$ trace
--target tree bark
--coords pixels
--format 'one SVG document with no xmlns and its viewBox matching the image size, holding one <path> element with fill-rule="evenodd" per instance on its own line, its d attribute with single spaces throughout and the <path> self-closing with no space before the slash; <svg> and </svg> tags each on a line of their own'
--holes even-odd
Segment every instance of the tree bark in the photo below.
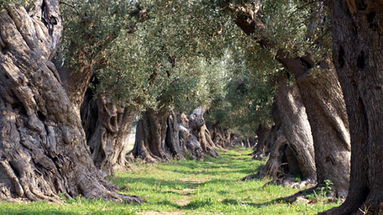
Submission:
<svg viewBox="0 0 383 215">
<path fill-rule="evenodd" d="M 325 179 L 333 182 L 338 197 L 346 197 L 349 185 L 351 146 L 350 145 L 350 138 L 347 114 L 342 91 L 333 67 L 330 62 L 323 62 L 322 68 L 315 74 L 306 74 L 302 76 L 296 75 L 296 81 L 301 93 L 303 102 L 305 106 L 313 133 L 315 153 L 316 153 L 315 159 L 316 163 L 318 184 L 324 184 Z"/>
<path fill-rule="evenodd" d="M 9 6 L 6 10 L 0 13 L 0 43 L 1 47 L 0 60 L 0 179 L 0 199 L 19 198 L 26 198 L 32 200 L 49 200 L 54 201 L 59 199 L 58 194 L 62 193 L 68 196 L 75 196 L 82 195 L 88 198 L 96 198 L 113 199 L 118 201 L 141 202 L 140 198 L 127 196 L 116 193 L 113 186 L 107 183 L 94 165 L 88 149 L 78 110 L 70 100 L 63 86 L 57 71 L 51 60 L 61 36 L 62 28 L 62 23 L 59 10 L 59 4 L 57 0 L 36 0 L 32 9 L 28 12 L 22 7 Z"/>
<path fill-rule="evenodd" d="M 226 148 L 230 146 L 231 138 L 232 140 L 232 135 L 229 129 L 224 128 L 218 125 L 214 125 L 209 129 L 211 133 L 211 136 L 212 140 L 217 148 Z"/>
<path fill-rule="evenodd" d="M 333 59 L 345 98 L 350 129 L 351 139 L 351 175 L 349 192 L 346 201 L 339 207 L 329 211 L 323 214 L 383 214 L 383 191 L 383 159 L 381 155 L 383 148 L 383 84 L 383 56 L 382 52 L 383 6 L 381 2 L 372 0 L 358 1 L 348 0 L 350 1 L 330 1 L 329 6 L 332 11 L 333 29 Z"/>
<path fill-rule="evenodd" d="M 169 160 L 171 157 L 170 150 L 166 146 L 167 120 L 169 115 L 169 111 L 162 111 L 156 112 L 152 109 L 148 109 L 147 111 L 143 113 L 142 119 L 138 122 L 136 136 L 135 145 L 132 153 L 135 158 L 139 158 L 149 162 L 152 162 L 164 160 Z"/>
<path fill-rule="evenodd" d="M 345 113 L 345 106 L 342 101 L 343 99 L 338 82 L 331 69 L 331 65 L 327 65 L 324 74 L 319 74 L 329 81 L 329 83 L 320 80 L 309 74 L 313 69 L 316 66 L 310 55 L 291 57 L 287 50 L 279 49 L 277 52 L 276 58 L 290 73 L 295 75 L 299 88 L 302 93 L 302 99 L 306 108 L 314 139 L 314 145 L 317 156 L 315 157 L 318 182 L 322 184 L 324 180 L 329 179 L 333 181 L 336 189 L 339 196 L 344 196 L 347 194 L 349 166 L 350 149 L 347 117 Z M 252 36 L 258 31 L 265 31 L 266 29 L 258 15 L 258 11 L 253 11 L 249 8 L 243 7 L 236 5 L 231 5 L 231 9 L 241 14 L 236 18 L 236 23 L 247 35 Z M 263 48 L 272 47 L 276 47 L 276 43 L 263 36 L 256 34 L 259 38 L 254 38 Z M 339 173 L 343 175 L 338 177 Z"/>
<path fill-rule="evenodd" d="M 229 131 L 226 129 L 225 129 L 218 125 L 214 125 L 210 127 L 211 135 L 213 142 L 217 145 L 215 146 L 225 148 L 225 146 L 229 140 Z"/>
<path fill-rule="evenodd" d="M 200 128 L 199 134 L 199 138 L 202 146 L 203 152 L 213 157 L 219 157 L 218 153 L 215 150 L 216 147 L 215 144 L 212 139 L 211 136 L 210 132 L 205 124 Z"/>
<path fill-rule="evenodd" d="M 136 140 L 132 154 L 135 158 L 139 158 L 149 162 L 153 162 L 172 159 L 172 158 L 181 159 L 185 158 L 185 154 L 189 154 L 195 159 L 203 159 L 206 154 L 215 157 L 219 157 L 218 153 L 215 150 L 216 146 L 206 125 L 203 116 L 204 112 L 204 108 L 197 108 L 187 117 L 183 114 L 180 115 L 178 120 L 177 114 L 171 111 L 156 112 L 150 109 L 145 112 L 137 127 Z"/>
<path fill-rule="evenodd" d="M 177 114 L 172 111 L 167 120 L 167 126 L 166 137 L 165 142 L 167 147 L 170 151 L 172 155 L 173 158 L 180 159 L 184 159 L 185 149 L 185 147 L 180 139 L 180 126 L 178 120 Z"/>
<path fill-rule="evenodd" d="M 306 112 L 301 100 L 299 92 L 296 86 L 288 86 L 287 81 L 283 79 L 278 85 L 275 98 L 276 106 L 273 112 L 273 116 L 275 123 L 272 130 L 266 139 L 270 146 L 270 155 L 267 164 L 257 174 L 248 176 L 244 179 L 247 180 L 257 178 L 270 177 L 277 181 L 282 182 L 290 176 L 294 176 L 298 174 L 302 175 L 302 179 L 312 184 L 316 182 L 316 172 L 314 156 L 313 137 L 312 139 L 310 125 L 308 121 Z"/>
<path fill-rule="evenodd" d="M 190 117 L 186 116 L 183 112 L 180 116 L 180 135 L 181 145 L 184 146 L 184 150 L 186 154 L 190 156 L 194 159 L 196 160 L 200 160 L 204 158 L 204 154 L 199 138 L 200 129 L 196 126 L 194 130 L 192 128 L 192 124 L 194 124 L 190 122 Z"/>
<path fill-rule="evenodd" d="M 314 140 L 314 146 L 316 155 L 315 159 L 317 171 L 317 180 L 319 185 L 324 184 L 324 180 L 331 180 L 335 187 L 338 197 L 346 197 L 349 185 L 350 157 L 350 137 L 346 109 L 343 96 L 339 82 L 332 64 L 329 60 L 322 61 L 319 69 L 313 69 L 314 64 L 309 56 L 294 58 L 289 58 L 280 53 L 278 60 L 294 75 L 301 94 L 302 100 L 305 106 L 311 127 Z"/>
<path fill-rule="evenodd" d="M 203 154 L 207 154 L 213 157 L 219 157 L 218 153 L 215 150 L 215 145 L 211 138 L 210 132 L 209 131 L 206 126 L 204 118 L 205 108 L 203 107 L 199 107 L 195 109 L 194 109 L 190 115 L 189 116 L 189 128 L 192 136 L 195 136 L 191 139 L 195 139 L 197 140 L 199 145 L 200 145 Z"/>
<path fill-rule="evenodd" d="M 254 147 L 253 158 L 254 159 L 258 160 L 262 160 L 266 158 L 268 155 L 269 148 L 270 146 L 266 143 L 270 143 L 266 140 L 269 135 L 272 129 L 262 124 L 260 124 L 256 132 L 258 139 L 257 145 Z"/>
<path fill-rule="evenodd" d="M 282 168 L 287 165 L 283 163 L 283 157 L 285 156 L 285 152 L 287 144 L 287 140 L 280 130 L 278 130 L 277 138 L 275 140 L 272 145 L 270 150 L 271 152 L 269 156 L 269 159 L 265 166 L 258 172 L 254 175 L 248 176 L 243 180 L 252 180 L 250 179 L 269 177 L 273 179 L 275 181 L 285 178 L 288 172 L 283 169 L 288 169 L 286 168 Z"/>
<path fill-rule="evenodd" d="M 95 99 L 91 93 L 92 92 L 88 92 L 81 109 L 82 123 L 86 133 L 88 145 L 89 145 L 92 157 L 95 164 L 99 169 L 107 175 L 113 175 L 114 171 L 119 169 L 123 169 L 126 165 L 127 143 L 133 121 L 135 114 L 123 105 L 118 105 L 118 102 L 112 100 L 105 95 L 99 95 Z"/>
<path fill-rule="evenodd" d="M 280 120 L 281 128 L 285 137 L 287 138 L 288 145 L 297 161 L 299 169 L 304 180 L 309 180 L 316 181 L 316 173 L 314 148 L 314 144 L 310 125 L 307 116 L 305 107 L 303 104 L 298 88 L 295 86 L 288 86 L 286 80 L 281 80 L 276 92 L 276 101 Z"/>
</svg>

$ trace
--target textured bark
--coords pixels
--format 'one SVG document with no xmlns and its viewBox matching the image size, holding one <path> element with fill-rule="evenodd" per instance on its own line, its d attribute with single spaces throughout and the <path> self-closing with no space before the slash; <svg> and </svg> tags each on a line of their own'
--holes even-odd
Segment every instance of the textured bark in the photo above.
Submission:
<svg viewBox="0 0 383 215">
<path fill-rule="evenodd" d="M 204 158 L 204 154 L 199 138 L 200 128 L 199 130 L 198 126 L 193 128 L 195 128 L 195 130 L 192 129 L 192 126 L 196 126 L 194 122 L 190 122 L 190 118 L 184 114 L 182 114 L 181 113 L 179 127 L 180 125 L 180 137 L 181 145 L 184 146 L 184 150 L 186 154 L 192 157 L 192 159 L 199 160 L 200 160 Z"/>
<path fill-rule="evenodd" d="M 202 147 L 204 153 L 209 155 L 213 157 L 219 157 L 218 153 L 215 150 L 216 146 L 211 137 L 210 132 L 205 124 L 200 128 L 199 135 L 199 139 L 201 143 Z"/>
<path fill-rule="evenodd" d="M 174 158 L 181 159 L 185 157 L 185 154 L 189 154 L 195 159 L 203 159 L 206 154 L 215 157 L 219 157 L 215 150 L 215 144 L 212 139 L 210 133 L 205 124 L 204 117 L 203 119 L 204 110 L 197 108 L 189 115 L 191 116 L 181 115 L 177 120 L 177 115 L 171 111 L 164 111 L 156 113 L 155 111 L 151 110 L 146 111 L 137 126 L 136 139 L 135 145 L 132 153 L 135 158 L 139 158 L 151 162 L 167 160 Z"/>
<path fill-rule="evenodd" d="M 260 178 L 269 177 L 273 179 L 275 181 L 284 178 L 288 172 L 282 167 L 286 164 L 283 164 L 283 157 L 284 157 L 287 144 L 287 141 L 285 137 L 280 130 L 277 135 L 278 136 L 276 140 L 274 142 L 271 147 L 271 153 L 270 153 L 268 162 L 266 164 L 260 171 L 253 175 L 247 176 L 244 180 L 258 179 Z"/>
<path fill-rule="evenodd" d="M 287 140 L 288 145 L 297 161 L 299 169 L 302 175 L 304 180 L 309 179 L 315 181 L 316 179 L 316 174 L 314 149 L 314 145 L 309 122 L 307 118 L 306 109 L 302 103 L 302 99 L 296 86 L 287 86 L 287 82 L 282 80 L 279 84 L 276 94 L 276 101 L 278 109 L 281 127 L 283 133 Z"/>
<path fill-rule="evenodd" d="M 138 123 L 137 127 L 135 145 L 132 153 L 135 158 L 139 158 L 149 162 L 161 161 L 162 160 L 167 160 L 171 158 L 170 152 L 166 146 L 165 139 L 166 141 L 167 125 L 167 119 L 169 115 L 168 111 L 155 112 L 154 110 L 150 109 L 143 113 L 142 119 Z"/>
<path fill-rule="evenodd" d="M 334 184 L 338 196 L 343 197 L 347 195 L 349 184 L 350 158 L 350 136 L 348 128 L 348 121 L 342 92 L 331 61 L 324 61 L 320 63 L 320 68 L 316 70 L 311 68 L 314 67 L 313 62 L 309 56 L 297 58 L 287 58 L 280 53 L 278 60 L 294 75 L 301 94 L 302 100 L 305 106 L 308 117 L 311 127 L 316 155 L 315 159 L 317 171 L 317 176 L 318 184 L 324 184 L 324 180 L 331 180 Z"/>
<path fill-rule="evenodd" d="M 325 65 L 315 74 L 307 74 L 303 76 L 297 76 L 296 78 L 309 119 L 313 135 L 316 156 L 315 158 L 317 170 L 317 176 L 318 184 L 324 184 L 324 180 L 331 180 L 339 197 L 346 197 L 349 185 L 350 163 L 351 150 L 349 129 L 346 109 L 343 96 L 338 79 L 330 62 L 324 62 Z"/>
<path fill-rule="evenodd" d="M 187 115 L 183 113 L 179 114 L 178 117 L 177 122 L 178 120 L 179 136 L 180 146 L 184 153 L 189 154 L 190 152 L 188 148 L 188 143 L 190 139 L 191 135 L 191 133 L 189 127 L 189 120 Z"/>
<path fill-rule="evenodd" d="M 83 104 L 85 96 L 90 84 L 92 79 L 94 75 L 93 65 L 95 64 L 95 61 L 88 62 L 87 60 L 81 59 L 83 62 L 76 68 L 67 68 L 65 67 L 59 68 L 63 87 L 64 87 L 67 93 L 69 98 L 76 107 L 80 110 L 80 108 Z M 79 58 L 86 58 L 85 53 L 81 51 Z M 61 59 L 59 59 L 59 64 L 62 64 Z M 70 48 L 76 48 L 75 46 Z"/>
<path fill-rule="evenodd" d="M 332 12 L 333 26 L 333 59 L 345 98 L 350 129 L 352 150 L 351 159 L 351 171 L 350 188 L 346 201 L 338 208 L 330 210 L 325 214 L 382 214 L 383 196 L 383 158 L 380 154 L 383 150 L 383 86 L 383 56 L 382 52 L 383 6 L 380 1 L 329 1 Z"/>
<path fill-rule="evenodd" d="M 141 159 L 147 162 L 155 162 L 158 160 L 150 151 L 148 145 L 148 140 L 147 135 L 148 137 L 148 132 L 145 128 L 144 121 L 140 120 L 137 125 L 136 130 L 135 141 L 133 150 L 129 153 L 129 157 L 131 155 L 135 159 Z"/>
<path fill-rule="evenodd" d="M 302 103 L 299 92 L 296 86 L 288 86 L 286 80 L 282 80 L 279 84 L 275 97 L 276 105 L 273 115 L 276 125 L 274 126 L 266 139 L 270 146 L 270 155 L 267 164 L 258 173 L 243 178 L 246 180 L 257 178 L 270 177 L 275 180 L 273 181 L 282 182 L 290 176 L 302 175 L 302 179 L 314 183 L 316 179 L 316 171 L 314 157 L 313 139 L 312 139 L 310 126 L 306 115 L 305 108 Z"/>
<path fill-rule="evenodd" d="M 308 114 L 314 140 L 315 151 L 319 150 L 315 159 L 318 176 L 318 182 L 322 184 L 325 179 L 329 179 L 333 181 L 339 196 L 346 196 L 348 184 L 350 149 L 348 128 L 342 94 L 335 76 L 329 65 L 324 66 L 324 74 L 318 74 L 330 83 L 327 83 L 309 74 L 314 68 L 316 63 L 312 59 L 309 54 L 297 57 L 290 57 L 288 50 L 278 49 L 276 58 L 286 69 L 290 73 L 295 75 L 299 89 L 302 93 L 302 99 Z M 236 19 L 236 23 L 247 35 L 251 36 L 258 31 L 265 31 L 266 29 L 259 17 L 259 11 L 253 11 L 249 8 L 243 7 L 236 5 L 231 5 L 232 10 L 240 14 Z M 256 34 L 260 38 L 253 38 L 264 48 L 273 47 L 277 47 L 274 41 L 270 41 L 268 38 L 261 36 L 263 34 Z"/>
<path fill-rule="evenodd" d="M 219 157 L 218 153 L 215 150 L 215 145 L 211 138 L 210 132 L 209 131 L 206 126 L 204 118 L 205 108 L 203 107 L 199 107 L 192 111 L 192 112 L 189 116 L 189 128 L 192 136 L 195 136 L 191 139 L 195 139 L 199 142 L 194 144 L 195 145 L 200 145 L 203 155 L 207 154 L 214 157 Z M 191 146 L 191 143 L 187 144 Z"/>
<path fill-rule="evenodd" d="M 61 82 L 57 71 L 51 61 L 61 35 L 62 24 L 57 0 L 36 0 L 34 7 L 28 12 L 22 7 L 10 7 L 0 13 L 0 33 L 1 37 L 0 70 L 0 188 L 0 198 L 5 199 L 22 197 L 32 200 L 59 200 L 58 194 L 62 193 L 68 196 L 75 196 L 82 195 L 89 198 L 97 198 L 112 199 L 120 201 L 139 202 L 140 198 L 126 196 L 116 193 L 113 187 L 107 183 L 94 165 L 86 145 L 85 133 L 82 127 L 78 109 L 70 100 Z"/>
<path fill-rule="evenodd" d="M 218 147 L 225 148 L 229 147 L 231 140 L 231 133 L 229 130 L 217 125 L 214 125 L 216 126 L 212 126 L 209 130 L 211 131 L 211 137 L 217 148 Z"/>
<path fill-rule="evenodd" d="M 81 114 L 83 126 L 85 130 L 88 144 L 90 148 L 93 160 L 96 166 L 107 175 L 112 175 L 116 169 L 123 169 L 126 165 L 126 161 L 125 156 L 127 152 L 127 143 L 135 113 L 122 105 L 118 105 L 118 102 L 110 100 L 106 95 L 100 95 L 96 98 L 89 92 L 85 99 L 81 109 Z"/>
<path fill-rule="evenodd" d="M 268 154 L 270 145 L 267 143 L 270 143 L 271 142 L 266 139 L 268 138 L 271 131 L 271 128 L 268 127 L 263 125 L 264 124 L 260 124 L 256 132 L 258 139 L 257 145 L 254 147 L 253 158 L 254 159 L 258 160 L 262 160 L 266 158 Z"/>
<path fill-rule="evenodd" d="M 172 155 L 173 158 L 180 159 L 184 159 L 185 152 L 186 146 L 182 143 L 180 135 L 180 126 L 178 120 L 177 114 L 176 114 L 172 111 L 171 115 L 168 117 L 167 122 L 167 129 L 165 142 L 167 147 L 170 151 Z"/>
</svg>

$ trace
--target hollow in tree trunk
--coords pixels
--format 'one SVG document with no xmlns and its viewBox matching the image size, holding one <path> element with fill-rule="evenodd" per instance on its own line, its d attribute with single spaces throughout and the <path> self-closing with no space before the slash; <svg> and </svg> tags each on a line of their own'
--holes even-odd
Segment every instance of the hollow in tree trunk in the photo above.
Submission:
<svg viewBox="0 0 383 215">
<path fill-rule="evenodd" d="M 116 101 L 111 100 L 108 96 L 104 95 L 93 96 L 91 92 L 87 92 L 85 99 L 81 108 L 81 114 L 83 126 L 85 130 L 92 157 L 96 166 L 103 172 L 108 175 L 112 175 L 114 171 L 126 167 L 126 161 L 125 157 L 127 150 L 128 137 L 130 133 L 135 113 L 131 111 L 126 107 Z"/>
<path fill-rule="evenodd" d="M 269 135 L 271 131 L 271 128 L 266 126 L 262 124 L 260 124 L 256 132 L 257 136 L 257 145 L 255 145 L 253 155 L 253 159 L 260 160 L 262 160 L 266 158 L 268 154 L 266 153 L 270 150 L 267 149 L 269 148 L 267 138 Z"/>
<path fill-rule="evenodd" d="M 253 175 L 247 176 L 244 180 L 267 177 L 271 177 L 277 182 L 282 182 L 290 176 L 301 175 L 303 180 L 308 180 L 304 183 L 314 184 L 316 180 L 316 171 L 314 157 L 314 151 L 313 142 L 310 125 L 308 121 L 306 112 L 301 100 L 299 92 L 296 86 L 288 86 L 286 80 L 282 80 L 279 84 L 275 95 L 276 106 L 273 111 L 273 117 L 276 124 L 268 136 L 267 141 L 270 141 L 270 155 L 267 164 L 257 173 Z"/>
<path fill-rule="evenodd" d="M 347 195 L 349 184 L 350 158 L 350 136 L 348 126 L 348 122 L 344 100 L 340 85 L 333 65 L 329 60 L 325 60 L 320 63 L 320 68 L 313 69 L 314 63 L 309 56 L 292 58 L 279 55 L 278 59 L 291 73 L 295 75 L 296 82 L 300 91 L 303 103 L 304 103 L 310 124 L 314 141 L 315 155 L 315 159 L 317 171 L 317 179 L 319 185 L 324 184 L 324 180 L 332 180 L 338 196 L 343 197 Z"/>
<path fill-rule="evenodd" d="M 204 116 L 205 111 L 205 107 L 199 107 L 195 109 L 194 109 L 190 115 L 189 116 L 189 127 L 191 134 L 198 142 L 202 150 L 203 155 L 206 154 L 215 157 L 219 157 L 218 153 L 215 150 L 215 145 L 211 138 L 210 132 L 209 131 L 205 123 Z"/>
<path fill-rule="evenodd" d="M 180 125 L 178 121 L 178 117 L 176 113 L 173 112 L 175 111 L 171 111 L 171 113 L 168 118 L 167 121 L 167 127 L 165 143 L 167 148 L 168 148 L 171 153 L 173 158 L 180 159 L 184 159 L 185 149 L 184 145 L 182 145 L 182 141 L 180 139 Z"/>
</svg>

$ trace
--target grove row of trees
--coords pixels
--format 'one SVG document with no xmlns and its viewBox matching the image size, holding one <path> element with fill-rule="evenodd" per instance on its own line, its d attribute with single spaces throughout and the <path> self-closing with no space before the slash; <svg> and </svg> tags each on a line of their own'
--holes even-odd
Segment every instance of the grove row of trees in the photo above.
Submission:
<svg viewBox="0 0 383 215">
<path fill-rule="evenodd" d="M 260 172 L 247 178 L 270 176 L 283 182 L 291 175 L 300 175 L 305 183 L 322 185 L 327 179 L 333 182 L 338 196 L 347 198 L 343 205 L 324 213 L 333 214 L 348 214 L 362 210 L 372 214 L 380 214 L 383 200 L 381 189 L 382 171 L 382 138 L 383 105 L 381 55 L 383 5 L 377 0 L 314 1 L 198 0 L 193 1 L 107 0 L 31 0 L 27 1 L 0 1 L 0 199 L 27 198 L 31 200 L 59 201 L 59 194 L 133 202 L 142 202 L 141 197 L 120 195 L 117 188 L 104 179 L 117 168 L 125 166 L 129 159 L 141 159 L 151 162 L 189 157 L 201 160 L 205 155 L 218 156 L 215 149 L 233 141 L 232 132 L 249 137 L 258 136 L 254 157 L 270 152 L 268 163 Z M 128 153 L 126 142 L 135 117 L 139 116 L 134 149 Z"/>
</svg>

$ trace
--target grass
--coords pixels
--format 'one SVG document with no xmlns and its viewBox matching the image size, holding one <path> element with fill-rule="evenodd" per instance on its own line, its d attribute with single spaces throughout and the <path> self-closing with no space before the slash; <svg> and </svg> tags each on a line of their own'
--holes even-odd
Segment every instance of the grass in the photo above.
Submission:
<svg viewBox="0 0 383 215">
<path fill-rule="evenodd" d="M 62 204 L 56 204 L 44 202 L 22 203 L 14 203 L 0 202 L 0 214 L 14 214 L 47 215 L 55 214 L 62 215 L 71 214 L 75 215 L 80 214 L 127 214 L 160 215 L 167 214 L 173 215 L 188 214 L 259 214 L 314 214 L 336 206 L 340 203 L 331 203 L 319 200 L 314 204 L 294 203 L 290 204 L 271 202 L 277 198 L 287 196 L 295 193 L 300 190 L 276 185 L 265 185 L 268 180 L 260 180 L 243 182 L 238 180 L 247 175 L 253 173 L 262 166 L 263 162 L 251 160 L 249 155 L 250 151 L 242 148 L 221 152 L 222 157 L 218 159 L 209 158 L 204 161 L 197 161 L 187 160 L 149 165 L 133 164 L 133 170 L 128 172 L 120 172 L 111 180 L 122 188 L 122 192 L 131 195 L 137 195 L 145 198 L 148 202 L 140 205 L 132 204 L 114 203 L 101 200 L 89 200 L 82 198 L 71 199 Z"/>
</svg>

